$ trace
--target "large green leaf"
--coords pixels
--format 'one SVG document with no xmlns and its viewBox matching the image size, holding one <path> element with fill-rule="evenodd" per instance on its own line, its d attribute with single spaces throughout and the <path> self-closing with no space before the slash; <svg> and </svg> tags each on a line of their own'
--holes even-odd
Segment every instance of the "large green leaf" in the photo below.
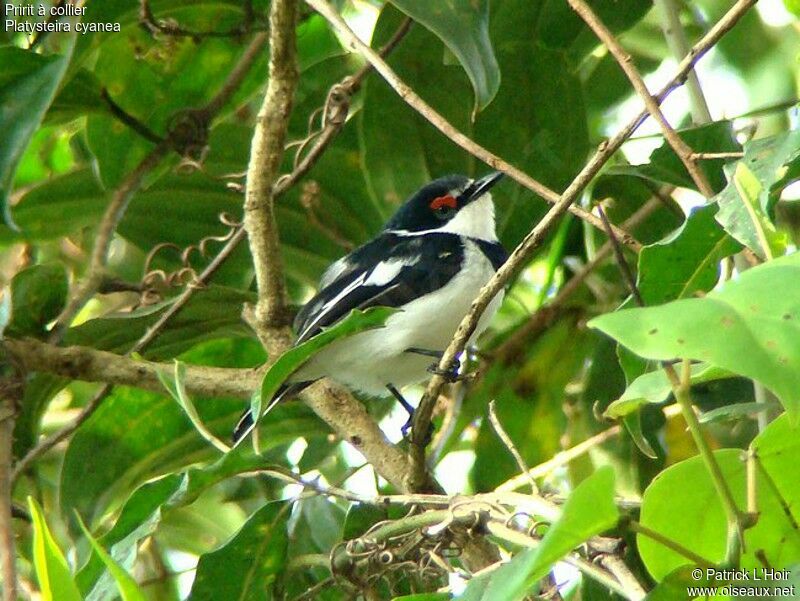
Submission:
<svg viewBox="0 0 800 601">
<path fill-rule="evenodd" d="M 702 458 L 697 456 L 670 467 L 657 476 L 644 492 L 641 513 L 642 524 L 658 532 L 716 565 L 724 560 L 726 551 L 727 527 L 724 509 Z M 791 508 L 793 518 L 785 514 L 786 501 L 798 498 L 797 460 L 780 457 L 781 468 L 789 468 L 782 472 L 773 464 L 765 468 L 781 494 L 780 498 L 767 479 L 756 475 L 759 518 L 754 527 L 746 530 L 740 568 L 762 567 L 762 556 L 776 569 L 785 568 L 800 560 L 800 533 L 796 527 L 797 511 Z M 679 567 L 693 564 L 690 560 L 640 533 L 636 539 L 641 557 L 650 574 L 659 581 Z M 739 509 L 746 509 L 746 470 L 741 449 L 723 449 L 713 453 Z M 787 443 L 785 432 L 775 432 L 773 423 L 754 443 L 754 447 L 764 446 L 773 462 L 777 455 L 769 452 Z M 784 417 L 776 429 L 788 428 L 788 420 Z M 797 441 L 797 432 L 793 430 L 791 437 Z"/>
<path fill-rule="evenodd" d="M 197 567 L 196 575 L 189 598 L 190 601 L 216 601 L 220 599 L 236 599 L 242 601 L 265 601 L 272 598 L 271 585 L 282 570 L 286 560 L 288 507 L 285 502 L 272 502 L 259 509 L 232 539 L 220 548 L 201 557 Z"/>
<path fill-rule="evenodd" d="M 713 288 L 719 279 L 719 264 L 722 258 L 732 255 L 740 249 L 740 245 L 723 231 L 714 218 L 717 208 L 710 204 L 694 210 L 680 229 L 666 239 L 643 248 L 639 256 L 638 287 L 645 305 L 650 306 L 672 300 L 691 297 L 698 292 L 707 292 Z"/>
<path fill-rule="evenodd" d="M 43 601 L 81 601 L 81 596 L 76 586 L 64 557 L 48 527 L 41 508 L 34 498 L 28 497 L 28 504 L 33 523 L 33 561 Z"/>
<path fill-rule="evenodd" d="M 391 0 L 393 4 L 435 33 L 456 56 L 468 75 L 475 93 L 475 105 L 477 110 L 483 109 L 491 102 L 498 90 L 500 83 L 500 72 L 489 35 L 489 0 L 449 0 L 445 2 L 430 2 L 426 0 Z"/>
<path fill-rule="evenodd" d="M 593 536 L 613 527 L 619 519 L 619 512 L 614 501 L 614 472 L 610 466 L 605 466 L 580 483 L 570 495 L 562 509 L 561 516 L 547 530 L 539 545 L 518 554 L 508 563 L 487 575 L 471 580 L 462 597 L 463 601 L 492 601 L 496 600 L 515 601 L 523 599 L 529 592 L 532 586 L 546 574 L 553 564 L 570 551 Z"/>
<path fill-rule="evenodd" d="M 678 357 L 700 360 L 759 381 L 777 395 L 788 412 L 797 417 L 800 413 L 800 355 L 797 342 L 800 314 L 800 254 L 793 254 L 753 268 L 704 297 L 674 301 L 657 307 L 627 309 L 604 315 L 590 321 L 589 326 L 602 331 L 643 357 L 650 359 L 668 360 Z"/>
<path fill-rule="evenodd" d="M 7 333 L 13 336 L 32 336 L 41 337 L 45 335 L 47 324 L 57 317 L 65 303 L 68 290 L 67 274 L 64 268 L 61 264 L 50 263 L 34 265 L 17 273 L 11 281 L 11 319 L 6 329 Z"/>
<path fill-rule="evenodd" d="M 40 124 L 47 109 L 54 97 L 69 61 L 69 55 L 54 55 L 46 56 L 14 47 L 0 48 L 0 62 L 3 66 L 0 77 L 0 129 L 3 133 L 0 143 L 0 210 L 7 225 L 14 226 L 8 210 L 8 199 L 17 165 L 31 138 Z"/>
</svg>

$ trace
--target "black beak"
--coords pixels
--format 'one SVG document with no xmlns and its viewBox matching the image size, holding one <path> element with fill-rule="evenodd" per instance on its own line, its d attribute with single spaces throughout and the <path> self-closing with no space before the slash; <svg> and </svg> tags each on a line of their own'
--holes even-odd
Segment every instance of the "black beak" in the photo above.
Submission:
<svg viewBox="0 0 800 601">
<path fill-rule="evenodd" d="M 473 182 L 465 191 L 462 196 L 463 200 L 468 203 L 479 198 L 493 187 L 498 181 L 504 177 L 503 172 L 495 171 Z"/>
</svg>

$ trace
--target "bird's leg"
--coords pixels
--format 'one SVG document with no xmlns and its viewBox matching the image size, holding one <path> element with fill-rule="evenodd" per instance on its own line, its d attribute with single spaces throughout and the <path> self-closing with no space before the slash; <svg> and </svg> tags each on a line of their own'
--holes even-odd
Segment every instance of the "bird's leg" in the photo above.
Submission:
<svg viewBox="0 0 800 601">
<path fill-rule="evenodd" d="M 406 437 L 413 423 L 414 407 L 409 403 L 395 386 L 389 383 L 386 387 L 394 397 L 402 406 L 407 412 L 409 416 L 408 419 L 401 428 L 401 432 L 404 437 Z M 428 431 L 425 437 L 424 444 L 427 445 L 431 440 L 433 432 L 433 425 L 429 423 Z"/>
<path fill-rule="evenodd" d="M 438 362 L 431 364 L 427 370 L 430 373 L 441 376 L 450 382 L 455 382 L 465 378 L 459 374 L 461 364 L 459 360 L 455 358 L 448 369 L 443 370 L 439 369 Z M 404 351 L 411 353 L 434 357 L 441 361 L 443 351 L 436 351 L 414 347 L 410 347 Z"/>
</svg>

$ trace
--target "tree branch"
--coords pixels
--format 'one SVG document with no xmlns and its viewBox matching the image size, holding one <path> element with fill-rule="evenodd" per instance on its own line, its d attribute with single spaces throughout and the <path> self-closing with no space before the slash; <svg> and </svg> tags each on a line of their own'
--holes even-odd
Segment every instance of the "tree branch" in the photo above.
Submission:
<svg viewBox="0 0 800 601">
<path fill-rule="evenodd" d="M 244 209 L 244 221 L 254 265 L 259 298 L 255 307 L 253 327 L 270 355 L 284 351 L 289 343 L 289 333 L 287 327 L 285 286 L 278 234 L 274 211 L 274 185 L 277 180 L 284 151 L 295 90 L 299 76 L 296 55 L 296 26 L 298 5 L 296 0 L 273 0 L 270 9 L 270 49 L 269 80 L 263 103 L 258 115 L 251 146 Z"/>
<path fill-rule="evenodd" d="M 481 316 L 493 298 L 531 257 L 535 249 L 549 230 L 611 157 L 643 121 L 648 113 L 644 111 L 606 143 L 601 144 L 597 151 L 565 191 L 559 200 L 526 237 L 514 251 L 508 260 L 482 289 L 459 326 L 453 339 L 443 355 L 438 368 L 444 372 L 464 349 Z M 434 404 L 445 382 L 441 375 L 433 375 L 415 413 L 410 449 L 414 472 L 408 487 L 412 488 L 425 479 L 426 472 L 424 442 L 429 426 Z M 691 52 L 681 63 L 678 72 L 659 94 L 656 99 L 660 102 L 681 83 L 686 74 L 693 66 L 725 33 L 731 29 L 742 15 L 754 4 L 756 0 L 739 0 L 721 20 L 693 47 Z"/>
<path fill-rule="evenodd" d="M 58 347 L 32 338 L 18 339 L 7 338 L 0 343 L 18 361 L 19 365 L 28 371 L 46 372 L 76 380 L 131 386 L 162 393 L 164 389 L 157 376 L 159 372 L 172 373 L 173 367 L 171 363 L 161 363 L 132 358 L 81 346 Z M 231 397 L 249 399 L 253 390 L 258 387 L 260 380 L 259 369 L 236 369 L 187 365 L 185 385 L 190 395 L 200 397 Z"/>
<path fill-rule="evenodd" d="M 698 166 L 692 157 L 694 152 L 678 135 L 668 122 L 661 109 L 659 103 L 649 91 L 642 77 L 634 65 L 632 57 L 624 50 L 615 37 L 584 0 L 567 0 L 571 7 L 586 23 L 595 33 L 616 60 L 636 91 L 644 102 L 649 113 L 658 123 L 667 141 L 681 160 L 701 193 L 707 198 L 713 196 L 714 192 L 705 174 Z"/>
<path fill-rule="evenodd" d="M 477 143 L 461 132 L 418 95 L 397 74 L 377 53 L 358 38 L 327 0 L 306 0 L 306 2 L 322 15 L 343 38 L 360 53 L 398 94 L 401 98 L 419 113 L 443 134 L 463 149 L 492 167 L 505 173 L 520 184 L 537 194 L 551 204 L 556 204 L 560 197 L 557 193 Z M 598 217 L 579 207 L 569 204 L 567 210 L 599 229 L 602 229 L 602 223 Z M 636 250 L 641 246 L 628 234 L 620 230 L 615 234 Z"/>
</svg>

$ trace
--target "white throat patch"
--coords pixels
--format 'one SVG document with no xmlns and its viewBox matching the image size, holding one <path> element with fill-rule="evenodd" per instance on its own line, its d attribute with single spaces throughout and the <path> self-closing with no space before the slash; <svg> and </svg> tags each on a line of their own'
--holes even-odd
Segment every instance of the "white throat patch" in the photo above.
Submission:
<svg viewBox="0 0 800 601">
<path fill-rule="evenodd" d="M 391 230 L 391 232 L 401 235 L 418 235 L 435 232 L 450 233 L 490 242 L 497 242 L 495 227 L 494 205 L 492 200 L 491 193 L 487 192 L 478 199 L 472 202 L 458 212 L 452 219 L 445 223 L 441 227 L 428 230 L 410 232 L 406 230 Z"/>
</svg>

